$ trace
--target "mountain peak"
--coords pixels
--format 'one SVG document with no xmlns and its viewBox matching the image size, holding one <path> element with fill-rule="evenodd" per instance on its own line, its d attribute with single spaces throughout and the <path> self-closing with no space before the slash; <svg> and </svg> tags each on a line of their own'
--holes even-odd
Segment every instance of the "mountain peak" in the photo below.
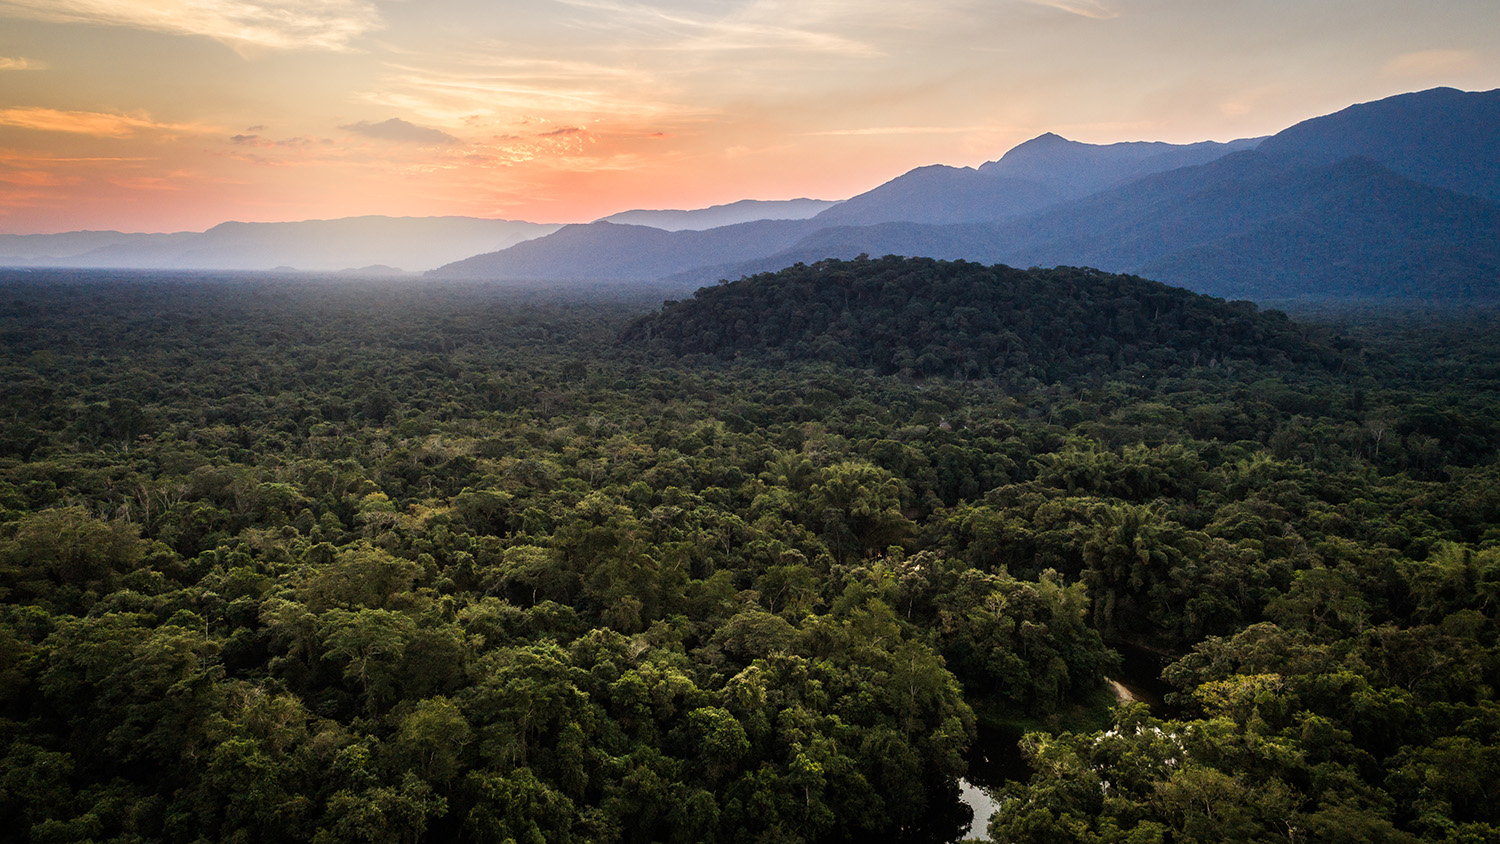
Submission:
<svg viewBox="0 0 1500 844">
<path fill-rule="evenodd" d="M 1138 141 L 1100 145 L 1069 140 L 1051 131 L 1008 150 L 1000 159 L 983 164 L 978 171 L 987 176 L 1025 180 L 1050 185 L 1059 191 L 1059 199 L 1080 197 L 1154 173 L 1207 163 L 1232 152 L 1255 147 L 1260 139 L 1244 139 L 1223 144 L 1210 142 L 1182 145 L 1160 142 Z"/>
<path fill-rule="evenodd" d="M 1025 148 L 1030 148 L 1065 145 L 1072 145 L 1077 143 L 1050 131 L 1024 142 L 1011 150 L 1010 152 Z"/>
<path fill-rule="evenodd" d="M 1019 144 L 1007 151 L 998 160 L 987 162 L 977 169 L 984 171 L 995 171 L 1003 168 L 1002 162 L 1014 163 L 1018 160 L 1062 154 L 1073 149 L 1090 147 L 1091 145 L 1073 141 L 1050 131 Z"/>
</svg>

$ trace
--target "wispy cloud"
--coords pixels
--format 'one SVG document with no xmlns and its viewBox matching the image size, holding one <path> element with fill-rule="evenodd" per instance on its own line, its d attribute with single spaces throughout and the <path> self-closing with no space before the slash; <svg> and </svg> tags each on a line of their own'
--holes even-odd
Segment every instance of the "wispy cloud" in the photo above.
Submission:
<svg viewBox="0 0 1500 844">
<path fill-rule="evenodd" d="M 881 50 L 833 30 L 798 24 L 797 17 L 778 3 L 757 2 L 748 4 L 720 17 L 698 16 L 669 11 L 658 6 L 609 0 L 558 0 L 561 4 L 588 11 L 590 16 L 575 21 L 575 25 L 605 28 L 629 27 L 638 37 L 653 40 L 657 49 L 697 51 L 775 49 L 863 56 L 879 55 Z"/>
<path fill-rule="evenodd" d="M 1026 0 L 1032 4 L 1050 7 L 1068 13 L 1096 20 L 1112 19 L 1120 16 L 1120 12 L 1112 9 L 1097 0 Z"/>
<path fill-rule="evenodd" d="M 338 128 L 375 139 L 407 143 L 447 145 L 459 143 L 459 139 L 438 129 L 416 125 L 399 118 L 392 118 L 378 123 L 372 123 L 365 121 L 339 126 Z"/>
<path fill-rule="evenodd" d="M 149 175 L 133 176 L 122 176 L 109 179 L 112 184 L 124 190 L 133 192 L 146 191 L 183 191 L 186 187 L 183 177 L 188 174 L 180 172 L 175 172 L 164 176 L 153 176 Z"/>
<path fill-rule="evenodd" d="M 155 0 L 0 0 L 0 16 L 55 22 L 120 26 L 154 31 L 213 38 L 244 54 L 266 49 L 310 49 L 348 51 L 355 40 L 383 26 L 379 14 L 371 0 Z"/>
<path fill-rule="evenodd" d="M 40 201 L 44 201 L 58 189 L 96 184 L 102 179 L 112 178 L 108 174 L 116 174 L 154 159 L 135 157 L 97 156 L 56 156 L 0 148 L 0 183 L 8 187 L 0 193 L 0 208 L 10 209 L 31 207 Z"/>
<path fill-rule="evenodd" d="M 44 63 L 22 57 L 0 57 L 0 71 L 7 70 L 36 70 L 45 69 L 46 65 Z"/>
<path fill-rule="evenodd" d="M 4 167 L 0 167 L 0 183 L 26 188 L 40 188 L 57 187 L 71 182 L 52 173 L 36 170 L 14 170 Z"/>
<path fill-rule="evenodd" d="M 319 143 L 319 139 L 298 136 L 279 140 L 266 138 L 258 134 L 244 133 L 232 135 L 229 139 L 232 144 L 239 146 L 270 149 L 274 148 L 293 149 L 306 149 Z M 322 143 L 328 143 L 325 138 Z"/>
<path fill-rule="evenodd" d="M 1471 70 L 1478 66 L 1479 58 L 1472 50 L 1436 49 L 1406 53 L 1398 56 L 1387 63 L 1382 70 L 1383 76 L 1412 79 L 1430 79 L 1436 77 L 1442 77 Z"/>
<path fill-rule="evenodd" d="M 377 90 L 361 93 L 361 100 L 420 116 L 438 124 L 479 126 L 500 123 L 511 125 L 539 115 L 558 123 L 588 123 L 603 117 L 649 120 L 668 115 L 680 117 L 695 113 L 694 109 L 660 99 L 648 73 L 632 73 L 619 67 L 578 61 L 499 59 L 464 53 L 427 66 L 393 64 Z"/>
<path fill-rule="evenodd" d="M 4 149 L 0 149 L 0 166 L 12 166 L 62 163 L 67 164 L 88 164 L 103 163 L 112 164 L 126 162 L 141 162 L 155 160 L 147 157 L 123 156 L 57 156 Z"/>
<path fill-rule="evenodd" d="M 0 125 L 32 130 L 86 135 L 104 138 L 122 138 L 134 135 L 141 131 L 172 132 L 208 132 L 208 127 L 189 124 L 160 123 L 148 117 L 85 111 L 67 111 L 44 108 L 0 108 Z"/>
<path fill-rule="evenodd" d="M 894 126 L 892 127 L 872 127 L 848 129 L 829 130 L 805 133 L 810 136 L 870 136 L 944 134 L 962 134 L 975 132 L 994 131 L 995 127 L 974 126 L 966 127 L 922 126 Z"/>
</svg>

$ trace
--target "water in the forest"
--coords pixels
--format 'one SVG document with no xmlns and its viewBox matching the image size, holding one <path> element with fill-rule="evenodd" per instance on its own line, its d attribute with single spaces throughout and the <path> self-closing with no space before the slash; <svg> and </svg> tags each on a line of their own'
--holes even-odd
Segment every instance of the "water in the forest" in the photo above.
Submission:
<svg viewBox="0 0 1500 844">
<path fill-rule="evenodd" d="M 1006 782 L 1026 779 L 1031 772 L 1018 746 L 1020 731 L 981 728 L 970 750 L 968 776 L 959 780 L 960 799 L 973 812 L 973 820 L 960 840 L 976 839 L 988 841 L 988 821 L 998 805 L 991 794 Z M 1163 698 L 1172 688 L 1161 679 L 1161 671 L 1171 658 L 1146 648 L 1118 643 L 1114 646 L 1123 658 L 1117 677 L 1105 679 L 1119 698 L 1144 702 L 1156 716 L 1161 717 L 1170 714 Z"/>
<path fill-rule="evenodd" d="M 965 839 L 988 840 L 988 821 L 996 808 L 996 803 L 988 792 L 976 786 L 965 779 L 959 779 L 961 799 L 973 812 L 973 821 L 964 836 Z"/>
</svg>

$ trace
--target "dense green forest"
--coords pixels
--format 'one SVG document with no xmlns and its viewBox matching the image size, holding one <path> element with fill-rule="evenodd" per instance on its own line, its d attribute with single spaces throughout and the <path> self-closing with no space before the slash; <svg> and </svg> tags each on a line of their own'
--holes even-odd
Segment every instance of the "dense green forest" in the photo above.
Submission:
<svg viewBox="0 0 1500 844">
<path fill-rule="evenodd" d="M 718 842 L 952 841 L 968 827 L 956 786 L 978 747 L 1020 743 L 1027 766 L 997 788 L 996 842 L 1500 841 L 1500 367 L 1497 311 L 1309 309 L 1300 319 L 1089 270 L 1018 270 L 891 258 L 814 264 L 707 289 L 668 305 L 565 291 L 542 295 L 480 284 L 36 273 L 0 277 L 0 825 L 23 842 Z M 1173 690 L 1164 706 L 1113 705 L 1103 679 L 1121 672 L 1121 651 L 1156 655 Z"/>
</svg>

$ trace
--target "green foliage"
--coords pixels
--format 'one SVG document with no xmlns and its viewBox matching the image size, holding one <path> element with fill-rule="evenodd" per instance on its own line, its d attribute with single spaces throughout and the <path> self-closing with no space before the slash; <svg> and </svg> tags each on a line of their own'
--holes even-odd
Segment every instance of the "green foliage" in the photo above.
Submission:
<svg viewBox="0 0 1500 844">
<path fill-rule="evenodd" d="M 815 359 L 892 374 L 1055 382 L 1139 366 L 1156 371 L 1233 361 L 1331 363 L 1340 357 L 1336 347 L 1314 339 L 1278 312 L 1260 313 L 1248 302 L 1229 303 L 1137 278 L 1073 268 L 1019 270 L 1008 267 L 888 256 L 878 260 L 822 261 L 700 290 L 693 300 L 667 303 L 662 312 L 636 322 L 626 337 L 673 354 Z"/>
<path fill-rule="evenodd" d="M 93 278 L 3 284 L 0 451 L 0 823 L 16 841 L 822 841 L 954 839 L 955 789 L 983 725 L 1060 725 L 1124 668 L 1113 647 L 1163 655 L 1174 691 L 1166 709 L 1118 708 L 1110 730 L 1028 736 L 1029 778 L 1005 784 L 996 835 L 1005 841 L 1484 840 L 1495 837 L 1500 734 L 1500 513 L 1494 445 L 1500 430 L 1492 313 L 1434 322 L 1376 314 L 1312 330 L 1278 315 L 1084 270 L 1031 271 L 885 259 L 823 264 L 722 286 L 643 320 L 636 306 L 512 301 L 496 289 L 172 278 L 132 285 Z"/>
</svg>

